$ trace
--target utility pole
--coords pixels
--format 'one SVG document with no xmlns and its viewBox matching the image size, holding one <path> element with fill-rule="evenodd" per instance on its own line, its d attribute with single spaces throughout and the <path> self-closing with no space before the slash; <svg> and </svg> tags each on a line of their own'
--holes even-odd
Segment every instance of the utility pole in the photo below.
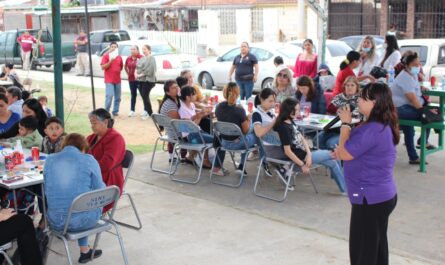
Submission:
<svg viewBox="0 0 445 265">
<path fill-rule="evenodd" d="M 90 77 L 91 87 L 92 98 L 93 110 L 97 109 L 96 108 L 95 97 L 95 92 L 93 76 L 93 71 L 91 54 L 90 35 L 90 19 L 88 11 L 88 0 L 86 0 L 85 3 L 85 17 L 86 31 L 88 43 L 87 48 L 88 46 L 89 66 Z"/>
<path fill-rule="evenodd" d="M 56 115 L 63 123 L 64 119 L 64 107 L 63 84 L 62 61 L 61 28 L 61 19 L 60 0 L 51 0 L 52 14 L 53 42 L 54 64 L 54 76 L 55 98 Z"/>
</svg>

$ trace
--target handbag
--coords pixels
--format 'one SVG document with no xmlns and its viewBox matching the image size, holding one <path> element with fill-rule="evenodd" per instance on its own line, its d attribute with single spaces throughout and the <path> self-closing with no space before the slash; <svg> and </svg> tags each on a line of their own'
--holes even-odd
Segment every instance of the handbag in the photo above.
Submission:
<svg viewBox="0 0 445 265">
<path fill-rule="evenodd" d="M 427 107 L 423 107 L 421 110 L 421 119 L 422 124 L 426 124 L 436 122 L 442 122 L 444 121 L 443 116 L 442 114 L 437 114 L 433 112 Z"/>
<path fill-rule="evenodd" d="M 239 79 L 242 81 L 251 81 L 253 79 L 254 75 L 255 74 L 246 74 L 248 75 L 243 75 L 239 76 Z"/>
<path fill-rule="evenodd" d="M 387 70 L 379 66 L 375 66 L 371 69 L 370 73 L 373 77 L 377 79 L 382 78 L 386 78 L 387 74 Z"/>
</svg>

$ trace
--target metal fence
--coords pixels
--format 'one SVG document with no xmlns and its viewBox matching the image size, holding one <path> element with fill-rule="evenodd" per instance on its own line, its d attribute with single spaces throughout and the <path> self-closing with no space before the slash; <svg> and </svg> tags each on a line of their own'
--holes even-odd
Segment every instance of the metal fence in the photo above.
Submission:
<svg viewBox="0 0 445 265">
<path fill-rule="evenodd" d="M 415 5 L 415 30 L 414 30 L 416 38 L 445 38 L 445 0 L 416 0 Z"/>
<path fill-rule="evenodd" d="M 130 36 L 133 40 L 142 38 L 150 40 L 159 41 L 167 41 L 176 48 L 179 48 L 182 53 L 193 54 L 193 55 L 197 54 L 198 44 L 198 32 L 183 32 L 161 31 L 129 31 Z"/>
</svg>

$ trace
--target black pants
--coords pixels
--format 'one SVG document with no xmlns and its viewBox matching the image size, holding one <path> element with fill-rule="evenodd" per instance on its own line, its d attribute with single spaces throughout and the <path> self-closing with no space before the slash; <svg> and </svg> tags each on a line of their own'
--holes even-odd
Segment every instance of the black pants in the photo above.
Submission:
<svg viewBox="0 0 445 265">
<path fill-rule="evenodd" d="M 394 209 L 397 202 L 397 194 L 395 197 L 387 201 L 378 204 L 368 205 L 365 198 L 363 205 L 354 204 L 352 205 L 350 229 L 349 248 L 351 265 L 389 265 L 388 252 L 388 247 L 387 232 L 389 216 Z"/>
<path fill-rule="evenodd" d="M 20 214 L 16 214 L 18 215 L 13 216 L 7 220 L 0 222 L 0 245 L 5 244 L 17 238 L 18 247 L 20 255 L 21 263 L 23 265 L 42 265 L 42 258 L 37 241 L 33 224 L 32 220 L 28 216 Z M 0 256 L 0 265 L 3 260 L 3 256 Z"/>
<path fill-rule="evenodd" d="M 130 109 L 131 111 L 135 111 L 136 100 L 137 98 L 137 93 L 139 82 L 137 81 L 130 81 L 129 84 L 129 86 L 131 94 L 131 105 Z"/>
<path fill-rule="evenodd" d="M 144 108 L 145 111 L 150 115 L 153 113 L 150 98 L 150 93 L 151 89 L 155 86 L 155 83 L 153 82 L 139 82 L 139 91 L 143 100 Z"/>
</svg>

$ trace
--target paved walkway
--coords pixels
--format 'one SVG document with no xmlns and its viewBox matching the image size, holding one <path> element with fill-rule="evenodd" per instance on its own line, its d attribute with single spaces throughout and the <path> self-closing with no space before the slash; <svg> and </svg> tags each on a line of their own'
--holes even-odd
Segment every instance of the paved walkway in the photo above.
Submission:
<svg viewBox="0 0 445 265">
<path fill-rule="evenodd" d="M 170 181 L 167 175 L 155 174 L 148 169 L 150 159 L 148 155 L 137 156 L 132 178 L 128 184 L 128 191 L 133 194 L 145 226 L 140 232 L 121 228 L 131 264 L 184 265 L 231 264 L 238 265 L 261 264 L 267 265 L 308 264 L 348 264 L 348 233 L 350 206 L 346 197 L 339 195 L 335 183 L 326 176 L 324 169 L 315 172 L 315 180 L 320 190 L 320 194 L 315 194 L 308 179 L 304 177 L 298 177 L 296 190 L 290 193 L 288 199 L 282 203 L 276 203 L 254 196 L 252 190 L 257 161 L 248 162 L 249 176 L 240 189 L 228 188 L 209 183 L 208 171 L 204 171 L 202 181 L 196 185 L 181 184 Z M 389 234 L 391 257 L 391 264 L 445 264 L 444 212 L 445 209 L 443 187 L 445 183 L 442 164 L 443 154 L 439 153 L 429 157 L 428 174 L 418 173 L 416 167 L 408 166 L 403 145 L 400 145 L 396 171 L 396 177 L 399 194 L 399 201 L 396 209 L 390 219 Z M 104 256 L 91 264 L 122 264 L 118 243 L 110 234 L 103 234 L 100 246 L 104 251 Z M 121 201 L 117 215 L 123 220 L 135 221 L 126 201 Z M 49 264 L 63 264 L 62 256 L 51 253 Z M 190 175 L 193 171 L 192 166 L 186 165 L 179 170 L 184 177 Z M 166 155 L 160 152 L 157 164 L 166 166 Z M 75 243 L 70 246 L 74 257 L 78 258 L 78 249 Z M 62 245 L 58 242 L 55 249 L 62 253 Z"/>
</svg>

